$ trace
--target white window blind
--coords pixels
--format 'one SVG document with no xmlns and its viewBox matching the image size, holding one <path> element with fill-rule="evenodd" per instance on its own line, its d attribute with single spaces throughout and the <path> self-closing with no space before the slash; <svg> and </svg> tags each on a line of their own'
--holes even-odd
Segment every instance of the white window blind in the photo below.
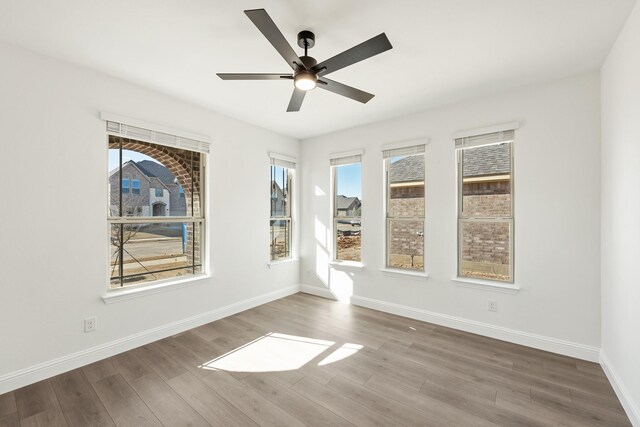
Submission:
<svg viewBox="0 0 640 427">
<path fill-rule="evenodd" d="M 488 145 L 504 143 L 513 142 L 515 134 L 515 130 L 506 130 L 504 131 L 496 132 L 479 135 L 460 138 L 455 139 L 455 149 L 463 149 Z"/>
<path fill-rule="evenodd" d="M 347 164 L 362 163 L 362 157 L 363 151 L 359 150 L 357 151 L 348 152 L 342 153 L 338 153 L 330 155 L 330 165 L 332 166 L 349 165 Z"/>
<path fill-rule="evenodd" d="M 295 159 L 286 156 L 273 153 L 269 153 L 271 165 L 283 167 L 289 169 L 295 169 L 296 165 Z"/>
<path fill-rule="evenodd" d="M 108 135 L 118 136 L 156 144 L 199 152 L 206 153 L 210 153 L 210 143 L 190 138 L 175 135 L 150 129 L 107 120 L 106 123 Z"/>
<path fill-rule="evenodd" d="M 396 148 L 383 150 L 383 158 L 391 158 L 401 156 L 405 156 L 421 154 L 425 153 L 425 144 L 418 145 Z"/>
</svg>

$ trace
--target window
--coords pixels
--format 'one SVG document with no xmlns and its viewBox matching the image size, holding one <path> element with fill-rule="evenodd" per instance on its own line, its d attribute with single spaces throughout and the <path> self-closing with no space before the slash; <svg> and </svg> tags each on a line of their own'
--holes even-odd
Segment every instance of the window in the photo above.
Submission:
<svg viewBox="0 0 640 427">
<path fill-rule="evenodd" d="M 334 247 L 333 256 L 335 260 L 361 262 L 361 220 L 362 206 L 361 183 L 361 161 L 362 153 L 360 153 L 343 155 L 330 160 L 333 179 L 333 227 Z"/>
<path fill-rule="evenodd" d="M 458 273 L 459 277 L 509 282 L 513 282 L 513 167 L 513 150 L 514 130 L 456 139 L 458 190 Z"/>
<path fill-rule="evenodd" d="M 204 145 L 197 146 L 197 151 L 124 137 L 126 126 L 118 123 L 107 122 L 109 157 L 109 173 L 108 216 L 109 231 L 107 245 L 110 254 L 109 273 L 109 290 L 152 283 L 158 281 L 203 273 L 203 258 L 205 222 L 203 210 L 204 195 L 202 178 L 205 166 Z M 141 191 L 140 183 L 151 182 L 151 178 L 160 180 L 168 187 L 180 185 L 184 188 L 185 198 L 158 203 L 153 200 L 151 191 Z M 131 192 L 126 191 L 129 187 L 128 179 L 121 179 L 125 175 L 140 177 L 131 180 Z M 163 195 L 163 188 L 156 189 L 156 195 Z M 162 216 L 155 216 L 158 206 L 162 211 Z M 152 133 L 140 134 L 142 138 Z M 116 185 L 122 180 L 123 186 Z"/>
<path fill-rule="evenodd" d="M 156 188 L 155 191 L 155 197 L 161 198 L 162 196 L 163 198 L 163 189 L 161 188 Z"/>
<path fill-rule="evenodd" d="M 179 197 L 184 198 L 185 196 L 184 190 L 181 185 L 180 187 L 179 185 Z"/>
<path fill-rule="evenodd" d="M 276 261 L 291 258 L 292 254 L 291 245 L 292 247 L 292 214 L 291 210 L 292 204 L 292 188 L 293 172 L 295 168 L 295 162 L 285 158 L 275 157 L 272 154 L 270 169 L 270 261 Z"/>
<path fill-rule="evenodd" d="M 425 219 L 425 144 L 413 146 L 383 150 L 385 170 L 386 190 L 386 267 L 391 268 L 424 271 L 424 241 Z"/>
</svg>

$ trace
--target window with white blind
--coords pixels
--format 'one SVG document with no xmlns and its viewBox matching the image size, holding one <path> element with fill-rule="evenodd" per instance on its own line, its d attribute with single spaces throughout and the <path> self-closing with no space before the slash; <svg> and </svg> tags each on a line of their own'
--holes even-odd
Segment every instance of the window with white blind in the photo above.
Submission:
<svg viewBox="0 0 640 427">
<path fill-rule="evenodd" d="M 270 239 L 270 261 L 278 261 L 292 258 L 292 213 L 293 193 L 292 189 L 293 179 L 296 164 L 294 159 L 284 156 L 270 153 L 270 223 L 269 227 Z"/>
<path fill-rule="evenodd" d="M 514 275 L 513 254 L 514 232 L 513 175 L 513 144 L 515 133 L 514 129 L 458 138 L 455 141 L 457 159 L 458 203 L 458 277 L 513 283 Z"/>
<path fill-rule="evenodd" d="M 425 208 L 425 145 L 421 144 L 383 150 L 385 174 L 386 222 L 386 268 L 403 269 L 424 272 L 425 267 L 424 250 Z"/>
<path fill-rule="evenodd" d="M 142 285 L 200 274 L 204 272 L 203 264 L 205 243 L 204 192 L 204 177 L 206 154 L 209 150 L 209 143 L 188 139 L 186 144 L 179 136 L 156 132 L 146 127 L 132 126 L 113 120 L 109 115 L 106 119 L 108 139 L 108 205 L 107 219 L 109 230 L 107 244 L 110 257 L 109 268 L 109 290 Z"/>
<path fill-rule="evenodd" d="M 348 261 L 361 262 L 361 237 L 362 187 L 361 183 L 362 177 L 362 151 L 353 152 L 335 154 L 330 157 L 330 165 L 333 181 L 332 191 L 333 197 L 333 258 L 337 261 Z"/>
</svg>

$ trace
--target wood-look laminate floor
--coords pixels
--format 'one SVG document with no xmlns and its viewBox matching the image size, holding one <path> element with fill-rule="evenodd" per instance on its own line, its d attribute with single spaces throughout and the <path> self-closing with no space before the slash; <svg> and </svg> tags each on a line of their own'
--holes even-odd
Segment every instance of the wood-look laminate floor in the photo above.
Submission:
<svg viewBox="0 0 640 427">
<path fill-rule="evenodd" d="M 252 426 L 256 425 L 391 426 L 485 426 L 494 425 L 630 426 L 629 421 L 599 365 L 429 324 L 303 294 L 296 294 L 23 388 L 0 396 L 0 426 L 155 426 Z"/>
</svg>

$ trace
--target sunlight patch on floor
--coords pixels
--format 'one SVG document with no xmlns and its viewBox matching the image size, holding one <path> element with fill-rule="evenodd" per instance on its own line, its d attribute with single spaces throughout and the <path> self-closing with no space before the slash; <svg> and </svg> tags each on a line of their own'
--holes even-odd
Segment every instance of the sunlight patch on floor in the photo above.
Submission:
<svg viewBox="0 0 640 427">
<path fill-rule="evenodd" d="M 203 364 L 201 368 L 205 369 L 238 372 L 263 372 L 286 371 L 299 369 L 335 344 L 335 342 L 277 333 L 269 333 L 255 340 L 217 358 Z"/>
</svg>

